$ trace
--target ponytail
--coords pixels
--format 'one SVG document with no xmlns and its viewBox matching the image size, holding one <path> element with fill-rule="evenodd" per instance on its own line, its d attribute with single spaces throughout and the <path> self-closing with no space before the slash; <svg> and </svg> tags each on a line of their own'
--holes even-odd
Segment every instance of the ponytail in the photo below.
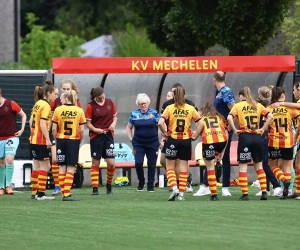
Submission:
<svg viewBox="0 0 300 250">
<path fill-rule="evenodd" d="M 40 100 L 44 98 L 44 88 L 39 86 L 36 86 L 34 92 L 34 102 L 38 102 L 36 101 Z"/>
<path fill-rule="evenodd" d="M 239 91 L 239 95 L 243 95 L 245 98 L 247 103 L 255 110 L 257 109 L 257 103 L 253 98 L 251 94 L 250 88 L 246 86 L 247 87 L 245 87 L 241 90 Z"/>
<path fill-rule="evenodd" d="M 185 93 L 183 88 L 179 86 L 174 90 L 174 103 L 175 101 L 174 106 L 177 108 L 182 107 L 185 103 Z"/>
<path fill-rule="evenodd" d="M 281 87 L 273 87 L 272 90 L 271 100 L 271 104 L 277 102 L 283 93 L 284 94 L 285 94 L 285 90 Z"/>
</svg>

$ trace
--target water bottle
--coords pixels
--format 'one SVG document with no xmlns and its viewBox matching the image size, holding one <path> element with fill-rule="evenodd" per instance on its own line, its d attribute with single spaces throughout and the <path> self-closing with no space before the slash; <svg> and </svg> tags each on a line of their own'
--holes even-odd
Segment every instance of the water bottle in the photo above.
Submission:
<svg viewBox="0 0 300 250">
<path fill-rule="evenodd" d="M 161 174 L 159 176 L 159 188 L 164 188 L 164 176 L 165 175 Z"/>
</svg>

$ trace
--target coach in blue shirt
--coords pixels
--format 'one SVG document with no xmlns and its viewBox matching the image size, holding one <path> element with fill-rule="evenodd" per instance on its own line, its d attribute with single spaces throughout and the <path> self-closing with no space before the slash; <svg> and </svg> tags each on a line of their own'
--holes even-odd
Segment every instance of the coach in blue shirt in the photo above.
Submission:
<svg viewBox="0 0 300 250">
<path fill-rule="evenodd" d="M 143 164 L 145 153 L 147 158 L 148 174 L 148 179 L 147 188 L 148 192 L 154 192 L 154 185 L 155 171 L 158 153 L 159 143 L 158 137 L 157 124 L 159 120 L 159 115 L 158 111 L 149 107 L 150 102 L 150 98 L 144 93 L 142 93 L 137 95 L 136 103 L 139 109 L 132 111 L 129 117 L 129 120 L 126 129 L 129 139 L 132 143 L 135 160 L 135 166 L 139 182 L 138 186 L 137 191 L 143 191 L 145 183 Z M 134 126 L 134 134 L 132 137 L 132 130 Z"/>
<path fill-rule="evenodd" d="M 224 72 L 220 71 L 218 71 L 214 74 L 213 79 L 213 81 L 214 85 L 217 90 L 217 94 L 215 98 L 214 105 L 214 106 L 218 112 L 224 116 L 225 120 L 235 103 L 234 95 L 232 91 L 229 87 L 225 85 L 225 76 Z M 232 137 L 232 131 L 229 131 L 228 138 L 227 146 L 222 160 L 223 166 L 223 182 L 222 195 L 225 196 L 231 196 L 231 195 L 228 189 L 230 185 L 230 174 L 231 170 L 230 161 L 230 149 Z"/>
</svg>

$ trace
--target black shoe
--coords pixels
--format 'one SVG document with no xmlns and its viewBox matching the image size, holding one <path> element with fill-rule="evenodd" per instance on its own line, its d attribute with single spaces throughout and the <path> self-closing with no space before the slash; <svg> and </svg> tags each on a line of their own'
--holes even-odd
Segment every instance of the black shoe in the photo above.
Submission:
<svg viewBox="0 0 300 250">
<path fill-rule="evenodd" d="M 213 195 L 207 200 L 210 201 L 219 201 L 219 200 L 217 196 L 218 195 Z"/>
<path fill-rule="evenodd" d="M 37 197 L 42 198 L 40 197 L 46 196 L 45 192 L 38 192 L 37 195 Z"/>
<path fill-rule="evenodd" d="M 139 184 L 137 190 L 139 192 L 143 191 L 144 187 L 144 184 L 140 183 Z"/>
<path fill-rule="evenodd" d="M 249 201 L 249 199 L 248 194 L 246 195 L 244 195 L 239 198 L 238 201 Z"/>
<path fill-rule="evenodd" d="M 106 191 L 107 195 L 109 195 L 113 194 L 112 189 L 112 185 L 110 184 L 106 184 Z"/>
<path fill-rule="evenodd" d="M 91 195 L 99 195 L 98 188 L 99 187 L 93 187 L 93 189 Z"/>
<path fill-rule="evenodd" d="M 150 192 L 154 192 L 154 187 L 153 186 L 149 186 L 148 188 L 147 186 L 147 191 Z"/>
<path fill-rule="evenodd" d="M 283 196 L 278 197 L 282 200 L 286 200 L 288 198 L 286 197 L 282 195 Z"/>
<path fill-rule="evenodd" d="M 79 200 L 74 198 L 70 195 L 66 197 L 63 197 L 63 201 L 79 201 Z"/>
<path fill-rule="evenodd" d="M 262 194 L 260 200 L 267 200 L 267 193 L 266 192 L 262 192 Z"/>
<path fill-rule="evenodd" d="M 288 196 L 288 192 L 290 184 L 290 181 L 289 180 L 285 180 L 284 183 L 283 193 L 283 197 L 287 198 L 286 197 Z"/>
<path fill-rule="evenodd" d="M 288 198 L 294 198 L 294 199 L 300 196 L 300 194 L 299 194 L 295 192 L 291 195 L 288 195 Z"/>
</svg>

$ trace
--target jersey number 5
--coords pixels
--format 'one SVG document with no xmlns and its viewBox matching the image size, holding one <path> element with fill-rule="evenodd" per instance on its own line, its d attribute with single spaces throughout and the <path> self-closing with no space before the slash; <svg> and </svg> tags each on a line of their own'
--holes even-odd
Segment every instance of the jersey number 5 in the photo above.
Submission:
<svg viewBox="0 0 300 250">
<path fill-rule="evenodd" d="M 64 135 L 69 136 L 71 136 L 73 131 L 73 129 L 68 126 L 71 125 L 72 127 L 73 123 L 74 122 L 65 121 L 64 124 L 64 132 L 65 130 Z"/>
</svg>

